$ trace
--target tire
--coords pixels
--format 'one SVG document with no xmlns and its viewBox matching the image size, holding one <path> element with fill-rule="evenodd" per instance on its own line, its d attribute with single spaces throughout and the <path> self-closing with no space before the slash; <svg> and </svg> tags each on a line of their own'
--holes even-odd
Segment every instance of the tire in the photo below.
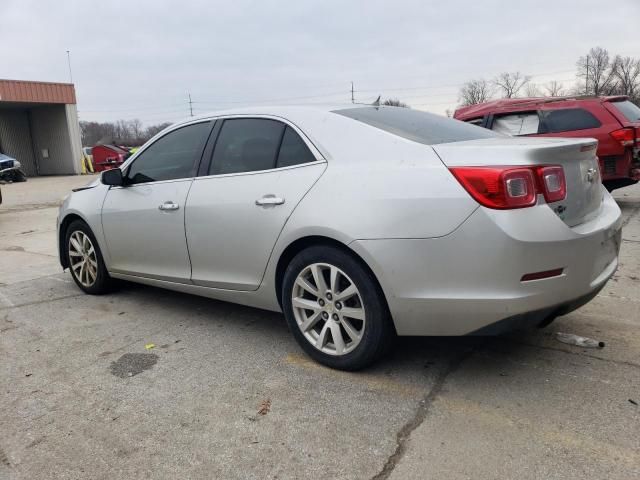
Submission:
<svg viewBox="0 0 640 480">
<path fill-rule="evenodd" d="M 27 180 L 27 178 L 25 174 L 20 170 L 15 170 L 13 173 L 13 181 L 17 183 L 20 182 L 26 182 Z"/>
<path fill-rule="evenodd" d="M 65 234 L 65 254 L 71 275 L 77 286 L 87 294 L 98 295 L 111 292 L 114 282 L 109 275 L 104 262 L 100 248 L 91 230 L 87 224 L 80 220 L 74 220 L 67 228 Z M 82 250 L 88 250 L 89 254 L 84 258 Z M 77 265 L 84 260 L 85 267 L 77 267 Z M 78 260 L 78 253 L 79 248 L 82 259 Z M 86 238 L 89 244 L 80 240 Z M 89 245 L 93 250 L 89 248 L 85 249 L 85 245 Z"/>
<path fill-rule="evenodd" d="M 306 353 L 316 361 L 332 368 L 351 371 L 358 370 L 370 365 L 386 353 L 393 344 L 395 333 L 383 293 L 370 271 L 353 255 L 333 246 L 320 245 L 307 248 L 296 255 L 287 267 L 282 283 L 282 306 L 288 326 L 296 340 Z M 318 288 L 318 277 L 325 283 Z M 336 343 L 334 336 L 339 338 Z"/>
</svg>

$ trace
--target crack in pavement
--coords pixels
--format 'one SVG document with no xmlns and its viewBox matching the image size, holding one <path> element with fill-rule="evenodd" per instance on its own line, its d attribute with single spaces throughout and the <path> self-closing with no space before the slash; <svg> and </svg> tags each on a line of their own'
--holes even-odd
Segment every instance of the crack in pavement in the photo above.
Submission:
<svg viewBox="0 0 640 480">
<path fill-rule="evenodd" d="M 433 402 L 440 394 L 448 377 L 458 369 L 462 363 L 477 350 L 473 347 L 457 355 L 449 362 L 448 366 L 439 373 L 432 388 L 420 402 L 414 416 L 396 433 L 396 446 L 395 450 L 388 458 L 381 471 L 372 477 L 371 480 L 384 480 L 388 479 L 406 452 L 406 445 L 411 435 L 425 420 Z"/>
<path fill-rule="evenodd" d="M 632 208 L 630 213 L 629 214 L 626 219 L 624 219 L 621 225 L 621 227 L 625 227 L 633 218 L 640 214 L 640 206 L 638 206 Z"/>
<path fill-rule="evenodd" d="M 618 360 L 602 357 L 585 352 L 570 351 L 550 346 L 540 345 L 533 344 L 515 340 L 513 340 L 514 343 L 525 346 L 558 352 L 565 353 L 565 354 L 574 355 L 600 360 L 600 361 L 613 363 L 617 365 L 624 365 L 633 367 L 640 368 L 640 364 L 622 360 Z"/>
<path fill-rule="evenodd" d="M 3 214 L 17 213 L 58 207 L 62 204 L 62 200 L 59 201 L 35 204 L 29 204 L 18 206 L 8 206 L 1 211 L 0 210 L 0 215 Z"/>
<path fill-rule="evenodd" d="M 2 306 L 0 303 L 0 311 L 2 310 L 15 309 L 35 305 L 51 302 L 55 302 L 61 300 L 83 296 L 86 296 L 86 294 L 82 292 L 82 293 L 68 295 L 60 297 L 51 298 L 39 300 L 31 302 L 20 304 L 15 304 L 7 306 Z"/>
</svg>

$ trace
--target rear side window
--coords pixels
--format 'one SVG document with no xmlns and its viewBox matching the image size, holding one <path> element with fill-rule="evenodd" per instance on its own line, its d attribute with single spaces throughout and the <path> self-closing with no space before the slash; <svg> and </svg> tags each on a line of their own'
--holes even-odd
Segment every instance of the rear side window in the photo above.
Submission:
<svg viewBox="0 0 640 480">
<path fill-rule="evenodd" d="M 211 166 L 210 174 L 226 174 L 266 170 L 274 167 L 278 150 L 284 131 L 285 125 L 278 121 L 266 119 L 230 119 L 224 121 L 216 143 Z"/>
<path fill-rule="evenodd" d="M 537 112 L 525 112 L 519 113 L 495 116 L 491 127 L 493 131 L 504 134 L 514 136 L 529 135 L 539 133 L 540 121 Z"/>
<path fill-rule="evenodd" d="M 361 122 L 409 140 L 428 145 L 497 137 L 497 134 L 485 129 L 459 121 L 426 112 L 414 110 L 407 108 L 380 106 L 382 107 L 367 106 L 332 111 L 335 113 Z"/>
<path fill-rule="evenodd" d="M 316 160 L 312 153 L 300 137 L 291 127 L 287 126 L 282 141 L 277 162 L 277 167 L 285 167 L 312 162 Z"/>
<path fill-rule="evenodd" d="M 611 102 L 613 106 L 619 110 L 627 120 L 631 122 L 635 122 L 640 121 L 640 107 L 639 107 L 627 99 L 626 101 L 615 102 Z"/>
<path fill-rule="evenodd" d="M 194 176 L 197 162 L 200 158 L 204 144 L 211 128 L 210 122 L 205 122 L 183 127 L 168 133 L 148 147 L 134 160 L 127 173 L 128 182 L 132 184 L 186 178 Z"/>
<path fill-rule="evenodd" d="M 258 171 L 290 166 L 312 162 L 316 160 L 312 153 L 297 133 L 290 127 L 278 121 L 267 119 L 230 119 L 224 121 L 215 148 L 209 174 L 225 174 Z"/>
<path fill-rule="evenodd" d="M 584 109 L 578 108 L 572 109 L 546 110 L 540 112 L 544 122 L 545 129 L 545 133 L 555 133 L 587 129 L 597 128 L 601 126 L 601 122 L 591 113 Z"/>
</svg>

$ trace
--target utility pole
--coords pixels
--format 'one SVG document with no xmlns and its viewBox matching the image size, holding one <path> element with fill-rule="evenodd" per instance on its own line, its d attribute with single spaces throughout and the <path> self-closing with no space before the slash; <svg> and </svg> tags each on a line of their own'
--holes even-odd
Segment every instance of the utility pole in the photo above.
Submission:
<svg viewBox="0 0 640 480">
<path fill-rule="evenodd" d="M 585 88 L 585 95 L 588 95 L 588 91 L 589 73 L 589 55 L 587 55 L 586 60 L 586 69 Z"/>
<path fill-rule="evenodd" d="M 70 55 L 70 51 L 68 50 L 66 50 L 67 56 L 69 73 L 70 77 L 70 83 L 73 83 L 72 72 L 71 68 Z"/>
<path fill-rule="evenodd" d="M 352 104 L 355 103 L 354 94 L 354 84 L 352 80 L 351 83 L 351 100 Z"/>
<path fill-rule="evenodd" d="M 193 103 L 191 98 L 191 94 L 189 92 L 188 96 L 189 100 L 190 115 L 191 116 L 193 117 L 193 112 L 192 103 Z"/>
</svg>

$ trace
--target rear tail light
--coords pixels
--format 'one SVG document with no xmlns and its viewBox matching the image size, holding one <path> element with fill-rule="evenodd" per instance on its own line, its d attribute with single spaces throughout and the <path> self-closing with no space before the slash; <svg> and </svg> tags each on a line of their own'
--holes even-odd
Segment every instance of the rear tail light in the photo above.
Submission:
<svg viewBox="0 0 640 480">
<path fill-rule="evenodd" d="M 610 133 L 610 135 L 613 139 L 617 141 L 623 146 L 633 146 L 635 141 L 636 133 L 634 128 L 621 128 L 623 129 L 616 130 Z"/>
<path fill-rule="evenodd" d="M 540 167 L 537 169 L 538 177 L 541 180 L 542 192 L 547 203 L 551 203 L 563 200 L 566 196 L 566 183 L 563 168 L 559 166 L 550 166 L 546 167 Z"/>
<path fill-rule="evenodd" d="M 494 209 L 514 209 L 535 206 L 538 194 L 543 194 L 547 203 L 563 200 L 566 196 L 566 184 L 564 172 L 561 166 L 546 166 L 524 167 L 507 166 L 509 167 L 451 167 L 450 171 L 473 198 L 483 206 Z"/>
</svg>

